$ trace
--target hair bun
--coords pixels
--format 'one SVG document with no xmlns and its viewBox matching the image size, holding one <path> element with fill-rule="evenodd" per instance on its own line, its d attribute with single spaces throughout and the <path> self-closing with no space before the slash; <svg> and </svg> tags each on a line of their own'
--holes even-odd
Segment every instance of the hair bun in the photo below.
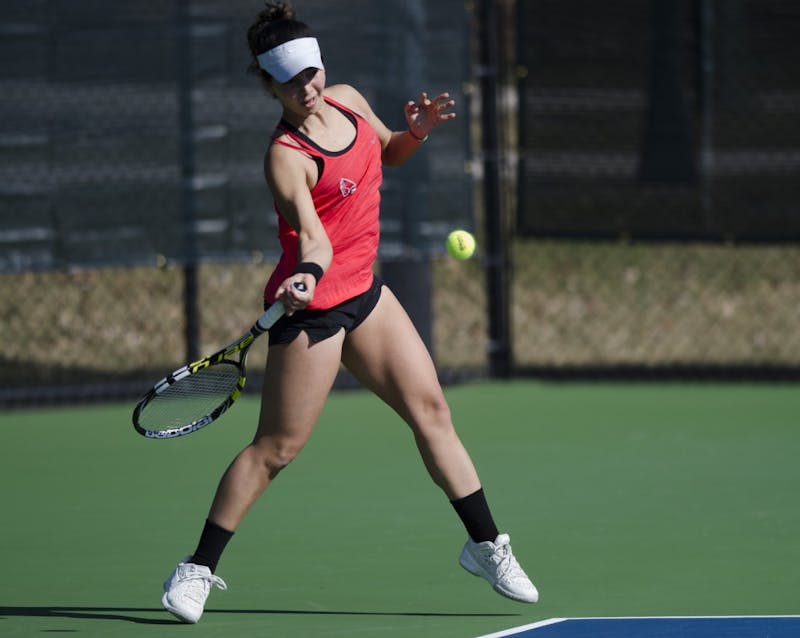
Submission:
<svg viewBox="0 0 800 638">
<path fill-rule="evenodd" d="M 273 22 L 286 19 L 295 19 L 295 12 L 292 6 L 287 2 L 265 2 L 265 8 L 260 14 L 261 19 L 267 22 Z"/>
</svg>

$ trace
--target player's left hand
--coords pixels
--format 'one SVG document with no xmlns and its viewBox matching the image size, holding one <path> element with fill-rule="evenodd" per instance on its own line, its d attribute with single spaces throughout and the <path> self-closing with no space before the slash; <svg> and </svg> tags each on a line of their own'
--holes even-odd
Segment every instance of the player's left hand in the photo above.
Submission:
<svg viewBox="0 0 800 638">
<path fill-rule="evenodd" d="M 451 110 L 455 105 L 455 101 L 451 99 L 449 93 L 442 93 L 431 100 L 426 92 L 422 92 L 416 102 L 410 101 L 404 106 L 404 112 L 409 129 L 419 138 L 423 138 L 428 135 L 433 128 L 442 122 L 456 117 L 456 113 Z"/>
</svg>

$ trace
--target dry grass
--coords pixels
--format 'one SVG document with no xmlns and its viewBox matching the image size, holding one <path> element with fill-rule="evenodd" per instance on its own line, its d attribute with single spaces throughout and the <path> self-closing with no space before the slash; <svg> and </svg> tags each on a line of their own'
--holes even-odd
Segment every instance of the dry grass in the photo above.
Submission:
<svg viewBox="0 0 800 638">
<path fill-rule="evenodd" d="M 513 247 L 512 326 L 515 362 L 521 365 L 695 364 L 800 365 L 800 246 L 627 245 L 612 243 L 551 242 L 520 241 Z M 30 374 L 38 380 L 52 378 L 64 383 L 89 378 L 140 373 L 143 367 L 163 371 L 184 362 L 183 282 L 181 269 L 151 267 L 0 275 L 3 302 L 0 308 L 1 342 L 6 380 L 11 378 L 11 363 L 31 360 Z M 479 259 L 463 262 L 445 258 L 433 262 L 434 302 L 433 348 L 440 368 L 485 368 L 487 347 L 486 277 Z M 199 270 L 200 303 L 210 308 L 200 318 L 200 348 L 203 353 L 223 345 L 243 331 L 260 311 L 262 288 L 271 264 L 204 264 Z"/>
<path fill-rule="evenodd" d="M 579 364 L 697 365 L 738 364 L 800 364 L 800 246 L 661 245 L 630 245 L 611 243 L 520 243 L 515 250 L 516 267 L 513 312 L 515 331 L 515 353 L 518 363 L 542 365 Z"/>
</svg>

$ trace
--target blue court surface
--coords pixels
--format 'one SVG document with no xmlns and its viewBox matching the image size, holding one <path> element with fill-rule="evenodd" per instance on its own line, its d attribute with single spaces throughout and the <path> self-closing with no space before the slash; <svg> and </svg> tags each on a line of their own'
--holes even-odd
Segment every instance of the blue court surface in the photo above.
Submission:
<svg viewBox="0 0 800 638">
<path fill-rule="evenodd" d="M 620 618 L 555 618 L 483 636 L 477 638 L 707 638 L 800 638 L 800 616 L 721 616 L 717 617 L 642 617 Z"/>
</svg>

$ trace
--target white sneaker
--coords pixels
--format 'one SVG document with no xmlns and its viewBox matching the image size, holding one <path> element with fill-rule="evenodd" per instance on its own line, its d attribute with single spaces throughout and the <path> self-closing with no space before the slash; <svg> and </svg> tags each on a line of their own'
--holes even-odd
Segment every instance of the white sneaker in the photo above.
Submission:
<svg viewBox="0 0 800 638">
<path fill-rule="evenodd" d="M 500 534 L 493 542 L 489 541 L 477 543 L 469 539 L 462 550 L 459 560 L 460 565 L 472 574 L 485 578 L 499 594 L 521 602 L 534 603 L 538 601 L 539 594 L 536 588 L 529 579 L 514 557 L 509 543 L 511 538 L 506 534 Z"/>
<path fill-rule="evenodd" d="M 212 573 L 208 567 L 188 562 L 190 557 L 186 557 L 175 569 L 170 576 L 164 583 L 164 593 L 162 597 L 162 604 L 165 609 L 182 621 L 188 623 L 197 623 L 201 616 L 212 585 L 216 585 L 220 590 L 227 590 L 227 585 L 223 580 Z"/>
</svg>

